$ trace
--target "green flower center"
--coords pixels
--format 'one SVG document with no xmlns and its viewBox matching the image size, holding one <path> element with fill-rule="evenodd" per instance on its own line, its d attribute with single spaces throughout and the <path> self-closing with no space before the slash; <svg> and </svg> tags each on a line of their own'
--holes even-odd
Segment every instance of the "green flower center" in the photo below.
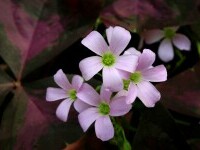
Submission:
<svg viewBox="0 0 200 150">
<path fill-rule="evenodd" d="M 112 53 L 108 52 L 106 53 L 104 53 L 102 57 L 102 62 L 104 66 L 108 66 L 109 67 L 113 65 L 115 63 L 116 59 L 114 55 Z"/>
<path fill-rule="evenodd" d="M 142 76 L 141 72 L 137 71 L 133 73 L 130 75 L 130 80 L 136 84 L 140 82 L 142 78 Z"/>
<path fill-rule="evenodd" d="M 77 95 L 77 93 L 75 89 L 72 89 L 68 91 L 69 96 L 72 101 L 73 99 L 73 101 L 77 99 L 76 93 Z"/>
<path fill-rule="evenodd" d="M 123 86 L 124 84 L 123 89 L 128 91 L 129 83 L 130 85 L 130 80 L 123 80 Z"/>
<path fill-rule="evenodd" d="M 99 112 L 100 114 L 104 115 L 108 115 L 110 112 L 110 108 L 108 104 L 104 102 L 102 102 L 101 104 L 100 102 L 99 108 L 98 106 Z"/>
<path fill-rule="evenodd" d="M 175 36 L 176 32 L 176 31 L 171 28 L 164 28 L 164 31 L 165 37 L 171 39 Z"/>
</svg>

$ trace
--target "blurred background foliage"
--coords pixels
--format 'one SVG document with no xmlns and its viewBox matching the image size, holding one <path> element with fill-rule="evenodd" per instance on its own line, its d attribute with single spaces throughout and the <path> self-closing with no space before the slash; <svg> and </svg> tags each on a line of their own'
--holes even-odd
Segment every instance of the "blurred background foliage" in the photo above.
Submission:
<svg viewBox="0 0 200 150">
<path fill-rule="evenodd" d="M 200 52 L 200 0 L 94 0 L 59 0 L 55 1 L 41 0 L 2 0 L 0 3 L 0 150 L 10 150 L 14 149 L 19 150 L 42 149 L 56 150 L 65 148 L 68 150 L 77 149 L 81 150 L 90 149 L 106 149 L 117 148 L 108 142 L 101 142 L 95 137 L 93 127 L 84 135 L 77 121 L 77 113 L 72 110 L 68 123 L 63 123 L 56 118 L 55 111 L 60 102 L 45 102 L 46 87 L 55 86 L 52 77 L 58 69 L 62 68 L 66 74 L 80 74 L 78 66 L 80 60 L 94 54 L 83 47 L 80 42 L 83 37 L 93 30 L 97 30 L 103 34 L 106 27 L 119 25 L 131 31 L 132 37 L 129 47 L 138 47 L 140 39 L 139 34 L 143 31 L 147 29 L 161 28 L 171 26 L 180 26 L 178 32 L 185 34 L 191 41 L 192 45 L 190 53 L 182 51 L 176 54 L 174 60 L 168 63 L 164 63 L 168 69 L 168 81 L 156 85 L 162 94 L 162 100 L 152 109 L 146 108 L 137 100 L 130 114 L 126 115 L 126 121 L 121 121 L 124 127 L 129 141 L 135 150 L 191 150 L 200 150 L 200 126 L 199 122 L 200 114 L 200 64 L 199 60 Z M 157 51 L 159 42 L 151 45 L 142 46 Z M 93 85 L 97 84 L 99 79 L 97 77 L 95 81 L 90 81 Z M 157 59 L 155 65 L 163 63 L 161 60 Z"/>
</svg>

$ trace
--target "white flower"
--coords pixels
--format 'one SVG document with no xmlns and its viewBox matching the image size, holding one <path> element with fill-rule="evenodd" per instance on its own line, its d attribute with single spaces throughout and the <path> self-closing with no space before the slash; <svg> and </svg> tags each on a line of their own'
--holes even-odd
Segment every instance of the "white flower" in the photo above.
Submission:
<svg viewBox="0 0 200 150">
<path fill-rule="evenodd" d="M 94 56 L 86 58 L 81 61 L 79 65 L 83 77 L 86 81 L 90 79 L 101 70 L 102 70 L 103 84 L 105 87 L 110 89 L 113 91 L 118 91 L 122 89 L 123 87 L 123 83 L 121 78 L 119 74 L 119 70 L 123 70 L 125 71 L 132 72 L 136 67 L 138 59 L 138 57 L 134 55 L 120 55 L 126 47 L 128 44 L 131 38 L 131 36 L 130 32 L 121 27 L 115 26 L 117 27 L 110 27 L 106 30 L 107 40 L 108 40 L 109 46 L 101 35 L 101 34 L 96 31 L 93 31 L 83 39 L 81 43 L 99 56 Z"/>
<path fill-rule="evenodd" d="M 79 112 L 81 112 L 87 108 L 88 108 L 89 105 L 80 100 L 78 96 L 76 95 L 82 90 L 84 90 L 85 89 L 81 87 L 84 85 L 85 86 L 88 84 L 84 83 L 83 84 L 83 79 L 82 77 L 78 75 L 74 75 L 72 79 L 72 83 L 69 83 L 69 81 L 66 76 L 63 72 L 61 68 L 60 70 L 56 71 L 58 72 L 54 75 L 54 80 L 57 84 L 60 87 L 58 88 L 51 87 L 47 88 L 46 96 L 46 100 L 49 101 L 55 101 L 60 100 L 62 101 L 59 105 L 56 111 L 56 114 L 59 119 L 66 122 L 68 118 L 68 115 L 71 105 L 74 104 L 74 108 Z"/>
<path fill-rule="evenodd" d="M 171 61 L 174 57 L 174 52 L 172 44 L 180 50 L 182 50 L 189 51 L 191 48 L 191 43 L 189 39 L 184 35 L 176 32 L 178 28 L 176 27 L 166 27 L 168 28 L 164 28 L 164 30 L 157 29 L 149 30 L 145 31 L 142 35 L 142 37 L 147 44 L 151 44 L 156 42 L 162 39 L 161 43 L 160 44 L 158 50 L 158 55 L 161 60 L 165 62 L 167 62 Z"/>
<path fill-rule="evenodd" d="M 81 112 L 78 117 L 81 126 L 85 133 L 94 121 L 95 123 L 95 128 L 96 136 L 103 141 L 105 141 L 109 140 L 114 137 L 114 128 L 110 118 L 111 115 L 113 117 L 122 116 L 129 112 L 132 106 L 131 104 L 126 104 L 125 100 L 125 96 L 116 96 L 112 97 L 112 91 L 105 89 L 102 85 L 101 90 L 99 95 L 93 88 L 86 85 L 83 85 L 85 90 L 83 90 L 77 94 L 83 102 L 87 103 L 90 107 Z"/>
</svg>

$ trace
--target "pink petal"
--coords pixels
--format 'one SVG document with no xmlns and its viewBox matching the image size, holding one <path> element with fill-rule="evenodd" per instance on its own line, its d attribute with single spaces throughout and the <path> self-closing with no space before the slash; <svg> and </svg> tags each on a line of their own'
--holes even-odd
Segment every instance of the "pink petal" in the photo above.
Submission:
<svg viewBox="0 0 200 150">
<path fill-rule="evenodd" d="M 113 98 L 114 99 L 124 96 L 127 96 L 128 92 L 127 90 L 122 90 L 118 92 Z"/>
<path fill-rule="evenodd" d="M 113 34 L 113 30 L 114 28 L 110 26 L 110 27 L 106 29 L 106 34 L 108 42 L 109 44 L 111 42 L 112 34 Z"/>
<path fill-rule="evenodd" d="M 116 68 L 122 70 L 130 72 L 136 71 L 135 70 L 138 64 L 138 56 L 132 55 L 123 55 L 119 56 L 115 65 Z"/>
<path fill-rule="evenodd" d="M 84 59 L 79 63 L 79 67 L 82 73 L 83 78 L 87 81 L 88 80 L 89 80 L 103 68 L 102 62 L 101 61 L 101 57 L 95 56 L 91 56 L 93 57 L 89 57 Z"/>
<path fill-rule="evenodd" d="M 98 106 L 98 105 L 100 102 L 100 98 L 99 94 L 95 91 L 93 87 L 86 83 L 84 83 L 81 88 L 77 94 L 77 97 L 84 102 L 90 105 L 94 106 Z"/>
<path fill-rule="evenodd" d="M 78 115 L 78 119 L 81 127 L 82 127 L 83 131 L 86 132 L 89 127 L 94 121 L 100 117 L 100 115 L 97 108 L 92 107 L 90 108 L 89 108 L 85 110 Z"/>
<path fill-rule="evenodd" d="M 161 96 L 160 93 L 150 82 L 146 81 L 142 81 L 141 83 L 137 84 L 138 88 L 138 95 L 139 99 L 143 102 L 146 107 L 154 107 L 156 102 L 159 101 Z"/>
<path fill-rule="evenodd" d="M 126 97 L 124 96 L 120 96 L 122 97 L 117 97 L 113 98 L 110 104 L 110 116 L 122 116 L 128 113 L 132 107 L 132 105 L 126 103 Z"/>
<path fill-rule="evenodd" d="M 84 102 L 78 99 L 74 102 L 74 107 L 76 110 L 76 111 L 80 113 L 85 110 L 89 108 L 90 106 L 91 108 L 91 106 Z"/>
<path fill-rule="evenodd" d="M 65 90 L 58 88 L 54 88 L 51 87 L 47 88 L 46 96 L 46 100 L 49 101 L 54 101 L 66 98 L 68 97 L 67 92 L 68 91 L 63 91 Z"/>
<path fill-rule="evenodd" d="M 123 82 L 118 72 L 115 68 L 111 68 L 105 67 L 103 69 L 103 84 L 105 87 L 106 88 L 111 89 L 113 91 L 118 91 L 122 89 L 123 89 Z"/>
<path fill-rule="evenodd" d="M 61 68 L 60 70 L 58 70 L 56 74 L 54 76 L 54 80 L 57 84 L 58 85 L 62 88 L 67 91 L 67 90 L 71 88 L 71 85 L 68 80 L 66 76 L 63 72 Z"/>
<path fill-rule="evenodd" d="M 142 53 L 139 58 L 138 67 L 137 65 L 137 70 L 141 70 L 140 71 L 147 68 L 151 67 L 155 60 L 155 53 L 148 49 L 144 49 Z"/>
<path fill-rule="evenodd" d="M 174 57 L 174 53 L 171 41 L 169 40 L 171 39 L 164 39 L 161 43 L 158 49 L 158 55 L 161 60 L 165 62 L 167 62 L 171 61 Z"/>
<path fill-rule="evenodd" d="M 74 75 L 76 76 L 73 76 L 72 80 L 72 84 L 73 88 L 74 88 L 78 91 L 81 86 L 82 86 L 83 82 L 84 81 L 82 77 L 78 75 Z"/>
<path fill-rule="evenodd" d="M 128 49 L 124 52 L 124 55 L 127 55 L 132 54 L 138 56 L 142 55 L 141 54 L 141 52 L 132 47 Z"/>
<path fill-rule="evenodd" d="M 135 85 L 132 83 L 130 83 L 127 96 L 126 99 L 126 103 L 129 104 L 133 103 L 135 100 L 137 96 L 137 89 L 136 85 Z"/>
<path fill-rule="evenodd" d="M 158 29 L 152 29 L 154 30 L 149 30 L 144 32 L 143 35 L 143 37 L 145 41 L 147 44 L 151 44 L 156 42 L 160 40 L 164 37 L 164 32 L 162 30 Z"/>
<path fill-rule="evenodd" d="M 114 128 L 110 119 L 109 116 L 102 116 L 96 120 L 95 124 L 95 128 L 96 136 L 103 141 L 107 141 L 114 137 Z"/>
<path fill-rule="evenodd" d="M 91 33 L 84 38 L 81 42 L 83 45 L 95 53 L 99 55 L 102 55 L 104 52 L 108 50 L 108 46 L 105 40 L 104 39 L 101 34 L 96 31 L 92 31 Z"/>
<path fill-rule="evenodd" d="M 62 101 L 58 107 L 56 111 L 56 114 L 59 119 L 65 122 L 66 122 L 68 118 L 68 114 L 71 106 L 73 102 L 74 101 L 69 100 L 71 99 L 67 99 L 63 101 Z"/>
<path fill-rule="evenodd" d="M 172 41 L 175 46 L 179 49 L 181 50 L 185 50 L 189 51 L 191 48 L 191 43 L 189 39 L 187 39 L 189 38 L 182 34 L 178 34 L 178 33 L 173 37 Z"/>
<path fill-rule="evenodd" d="M 129 79 L 131 73 L 126 71 L 120 70 L 118 70 L 118 72 L 121 78 L 124 79 Z"/>
<path fill-rule="evenodd" d="M 129 42 L 131 38 L 131 36 L 130 32 L 123 28 L 118 26 L 114 27 L 111 40 L 110 43 L 110 49 L 113 53 L 117 55 L 121 54 L 124 49 L 125 49 Z"/>
<path fill-rule="evenodd" d="M 100 96 L 101 100 L 105 101 L 109 103 L 110 101 L 110 100 L 112 93 L 109 89 L 106 88 L 102 85 L 100 93 Z"/>
<path fill-rule="evenodd" d="M 166 81 L 167 79 L 167 71 L 164 65 L 161 65 L 154 67 L 143 71 L 142 73 L 143 79 L 149 81 L 153 82 L 157 82 Z"/>
</svg>

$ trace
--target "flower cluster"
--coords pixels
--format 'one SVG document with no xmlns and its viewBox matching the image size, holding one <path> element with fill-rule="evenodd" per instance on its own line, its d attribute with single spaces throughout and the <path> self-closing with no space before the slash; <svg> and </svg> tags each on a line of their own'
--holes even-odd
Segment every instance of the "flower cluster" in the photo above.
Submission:
<svg viewBox="0 0 200 150">
<path fill-rule="evenodd" d="M 54 80 L 60 88 L 49 87 L 47 90 L 46 99 L 48 101 L 63 100 L 58 107 L 56 111 L 56 116 L 63 121 L 67 121 L 69 110 L 72 104 L 79 114 L 78 117 L 79 122 L 84 132 L 95 122 L 95 128 L 96 136 L 103 141 L 106 141 L 114 137 L 114 128 L 110 117 L 122 116 L 130 111 L 133 103 L 137 97 L 141 100 L 146 107 L 154 107 L 155 103 L 160 99 L 160 92 L 149 82 L 159 82 L 167 80 L 167 72 L 165 67 L 161 65 L 154 67 L 153 64 L 155 60 L 155 53 L 148 49 L 144 49 L 142 53 L 138 51 L 134 48 L 130 48 L 124 51 L 128 44 L 131 38 L 131 34 L 126 30 L 124 28 L 116 26 L 117 27 L 109 27 L 106 31 L 106 33 L 108 44 L 104 39 L 101 34 L 96 31 L 92 31 L 89 35 L 84 38 L 81 43 L 89 49 L 98 55 L 86 58 L 81 61 L 79 65 L 83 77 L 75 75 L 70 83 L 63 71 L 59 70 L 54 76 Z M 102 72 L 102 78 L 103 82 L 99 93 L 91 86 L 83 80 L 89 80 L 100 71 Z"/>
</svg>

